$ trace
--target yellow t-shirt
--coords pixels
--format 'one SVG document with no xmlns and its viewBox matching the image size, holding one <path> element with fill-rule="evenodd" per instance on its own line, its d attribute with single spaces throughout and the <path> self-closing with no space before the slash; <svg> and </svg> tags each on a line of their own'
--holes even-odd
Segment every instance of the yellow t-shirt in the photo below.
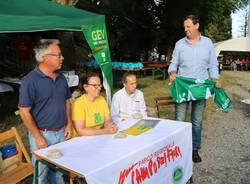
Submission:
<svg viewBox="0 0 250 184">
<path fill-rule="evenodd" d="M 88 128 L 100 128 L 102 127 L 104 123 L 104 119 L 110 112 L 108 106 L 104 97 L 100 96 L 99 96 L 92 102 L 88 100 L 85 94 L 84 94 L 73 102 L 72 109 L 72 120 L 74 121 L 78 121 L 80 120 L 85 122 L 85 127 Z"/>
</svg>

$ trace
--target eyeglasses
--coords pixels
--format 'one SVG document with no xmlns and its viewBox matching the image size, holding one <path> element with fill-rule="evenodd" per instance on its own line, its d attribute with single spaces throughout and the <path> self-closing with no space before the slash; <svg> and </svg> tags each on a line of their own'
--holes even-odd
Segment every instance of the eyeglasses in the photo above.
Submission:
<svg viewBox="0 0 250 184">
<path fill-rule="evenodd" d="M 62 58 L 63 56 L 61 53 L 57 54 L 49 53 L 51 54 L 45 54 L 51 56 L 55 56 L 59 58 Z"/>
<path fill-rule="evenodd" d="M 86 84 L 92 86 L 97 89 L 98 88 L 102 88 L 102 84 Z"/>
</svg>

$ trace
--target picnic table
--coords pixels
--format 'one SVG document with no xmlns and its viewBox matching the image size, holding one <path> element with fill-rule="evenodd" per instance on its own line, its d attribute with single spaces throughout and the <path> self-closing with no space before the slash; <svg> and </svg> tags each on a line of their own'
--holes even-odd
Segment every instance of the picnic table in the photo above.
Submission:
<svg viewBox="0 0 250 184">
<path fill-rule="evenodd" d="M 142 68 L 113 68 L 114 74 L 114 76 L 117 76 L 117 71 L 124 71 L 122 72 L 130 71 L 135 72 L 141 77 L 146 75 L 147 71 L 152 71 L 152 76 L 154 80 L 157 73 L 159 73 L 163 75 L 163 80 L 167 79 L 166 78 L 166 70 L 169 65 L 169 63 L 165 62 L 158 62 L 144 61 L 146 62 L 142 62 L 143 66 Z"/>
</svg>

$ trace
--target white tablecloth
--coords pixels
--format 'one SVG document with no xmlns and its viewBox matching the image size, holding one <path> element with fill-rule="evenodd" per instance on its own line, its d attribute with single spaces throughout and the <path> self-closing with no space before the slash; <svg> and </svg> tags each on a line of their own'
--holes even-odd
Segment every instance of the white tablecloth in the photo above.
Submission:
<svg viewBox="0 0 250 184">
<path fill-rule="evenodd" d="M 156 127 L 140 135 L 136 136 L 129 135 L 125 138 L 118 139 L 111 135 L 90 136 L 78 137 L 49 147 L 45 149 L 35 151 L 35 154 L 59 166 L 78 173 L 83 176 L 85 176 L 88 184 L 121 184 L 125 183 L 129 184 L 134 183 L 150 183 L 154 184 L 179 183 L 186 183 L 192 174 L 192 131 L 190 123 L 172 121 L 170 120 L 161 120 Z M 63 156 L 57 159 L 51 159 L 46 156 L 46 153 L 52 149 L 58 149 L 62 152 Z M 128 127 L 135 123 L 137 120 L 130 119 L 119 125 L 119 129 L 123 129 Z"/>
</svg>

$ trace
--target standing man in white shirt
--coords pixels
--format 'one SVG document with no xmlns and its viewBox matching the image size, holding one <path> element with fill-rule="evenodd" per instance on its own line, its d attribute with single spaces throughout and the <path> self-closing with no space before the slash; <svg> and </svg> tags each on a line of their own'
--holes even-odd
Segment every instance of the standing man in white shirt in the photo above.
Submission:
<svg viewBox="0 0 250 184">
<path fill-rule="evenodd" d="M 132 118 L 140 119 L 144 117 L 147 117 L 146 107 L 143 93 L 140 90 L 136 89 L 137 85 L 136 76 L 133 72 L 127 72 L 123 75 L 122 79 L 123 85 L 124 87 L 115 93 L 112 100 L 111 108 L 111 112 L 112 118 L 116 123 L 119 122 L 119 119 L 123 119 Z"/>
</svg>

